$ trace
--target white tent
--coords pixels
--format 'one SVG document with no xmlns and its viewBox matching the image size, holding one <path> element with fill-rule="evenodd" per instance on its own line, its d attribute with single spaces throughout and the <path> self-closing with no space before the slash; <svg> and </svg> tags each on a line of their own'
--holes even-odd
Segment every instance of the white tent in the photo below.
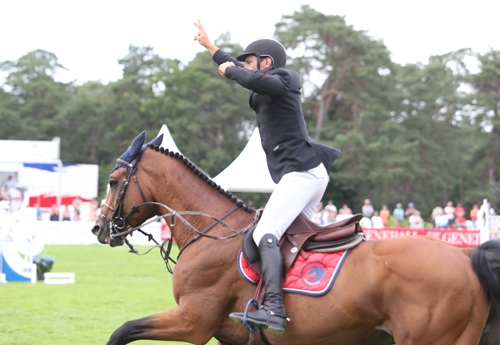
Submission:
<svg viewBox="0 0 500 345">
<path fill-rule="evenodd" d="M 257 127 L 253 133 L 244 149 L 240 154 L 229 166 L 213 179 L 218 184 L 228 191 L 243 192 L 271 193 L 276 186 L 271 177 L 267 167 L 265 154 L 261 146 L 260 134 Z"/>
<path fill-rule="evenodd" d="M 174 152 L 178 152 L 182 154 L 176 145 L 167 126 L 163 124 L 157 136 L 159 136 L 162 134 L 164 135 L 162 143 L 160 146 Z"/>
</svg>

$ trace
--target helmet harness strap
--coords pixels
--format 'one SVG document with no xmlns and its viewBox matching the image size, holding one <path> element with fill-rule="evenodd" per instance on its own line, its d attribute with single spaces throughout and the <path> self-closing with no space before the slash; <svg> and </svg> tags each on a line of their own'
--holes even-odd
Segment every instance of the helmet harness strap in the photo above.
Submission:
<svg viewBox="0 0 500 345">
<path fill-rule="evenodd" d="M 260 66 L 261 58 L 260 54 L 255 54 L 257 58 L 257 70 L 260 71 L 261 71 Z M 274 62 L 272 58 L 273 57 L 267 56 L 263 56 L 266 57 L 270 57 L 272 61 L 273 62 L 271 66 L 268 67 L 263 70 L 262 71 L 262 72 L 266 72 L 274 68 Z"/>
</svg>

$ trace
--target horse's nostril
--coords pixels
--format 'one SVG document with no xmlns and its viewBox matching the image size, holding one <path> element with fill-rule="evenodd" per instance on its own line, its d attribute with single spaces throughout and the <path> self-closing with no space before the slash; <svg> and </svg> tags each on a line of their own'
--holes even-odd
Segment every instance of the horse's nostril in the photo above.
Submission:
<svg viewBox="0 0 500 345">
<path fill-rule="evenodd" d="M 97 235 L 100 229 L 101 228 L 97 225 L 95 225 L 92 230 L 92 233 L 95 235 Z"/>
</svg>

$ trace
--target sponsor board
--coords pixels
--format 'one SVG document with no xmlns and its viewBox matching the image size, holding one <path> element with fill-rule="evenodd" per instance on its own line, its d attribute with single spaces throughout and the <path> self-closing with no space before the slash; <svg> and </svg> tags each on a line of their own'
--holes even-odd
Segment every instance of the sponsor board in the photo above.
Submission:
<svg viewBox="0 0 500 345">
<path fill-rule="evenodd" d="M 459 247 L 472 247 L 480 245 L 480 235 L 479 230 L 470 230 L 464 231 L 453 229 L 424 229 L 402 228 L 385 228 L 383 229 L 364 229 L 364 232 L 368 240 L 375 240 L 399 237 L 404 236 L 429 236 Z"/>
</svg>

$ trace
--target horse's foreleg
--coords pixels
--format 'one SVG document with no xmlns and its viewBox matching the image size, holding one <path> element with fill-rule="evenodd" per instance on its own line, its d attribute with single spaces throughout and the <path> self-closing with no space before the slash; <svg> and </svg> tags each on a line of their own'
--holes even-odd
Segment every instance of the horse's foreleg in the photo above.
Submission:
<svg viewBox="0 0 500 345">
<path fill-rule="evenodd" d="M 143 318 L 126 322 L 120 327 L 114 331 L 106 345 L 123 345 L 138 340 L 160 340 L 181 341 L 199 345 L 206 344 L 211 338 L 216 329 L 213 323 L 208 324 L 206 320 L 200 320 L 201 317 L 199 313 L 188 313 L 180 307 L 175 308 Z"/>
</svg>

